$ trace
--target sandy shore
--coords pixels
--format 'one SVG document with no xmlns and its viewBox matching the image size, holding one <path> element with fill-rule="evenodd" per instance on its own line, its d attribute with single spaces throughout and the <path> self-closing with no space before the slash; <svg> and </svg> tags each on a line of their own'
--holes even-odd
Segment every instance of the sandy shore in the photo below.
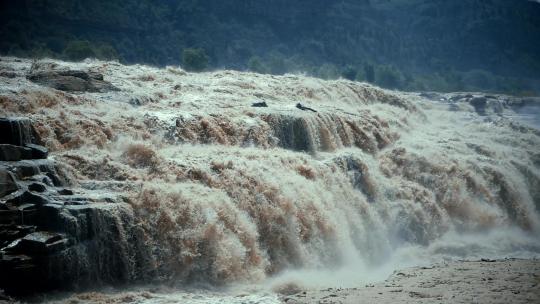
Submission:
<svg viewBox="0 0 540 304">
<path fill-rule="evenodd" d="M 292 295 L 282 297 L 283 303 L 427 303 L 540 303 L 540 260 L 530 260 L 509 259 L 505 260 L 464 261 L 436 264 L 430 267 L 414 267 L 394 272 L 386 281 L 380 283 L 357 288 L 339 289 L 330 289 L 318 291 L 305 291 Z"/>
</svg>

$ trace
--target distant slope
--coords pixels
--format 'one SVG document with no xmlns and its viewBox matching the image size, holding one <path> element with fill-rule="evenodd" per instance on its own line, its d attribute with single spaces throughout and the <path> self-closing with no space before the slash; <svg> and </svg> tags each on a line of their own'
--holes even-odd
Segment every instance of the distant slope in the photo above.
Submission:
<svg viewBox="0 0 540 304">
<path fill-rule="evenodd" d="M 14 1 L 1 0 L 0 5 L 0 53 L 21 56 L 42 56 L 65 57 L 65 48 L 71 40 L 90 40 L 97 57 L 117 57 L 128 64 L 137 62 L 163 65 L 180 63 L 182 48 L 202 47 L 210 57 L 210 67 L 242 69 L 254 68 L 253 62 L 260 61 L 263 71 L 278 75 L 290 71 L 303 71 L 325 78 L 334 78 L 340 75 L 342 69 L 350 65 L 355 69 L 351 76 L 372 81 L 363 69 L 366 64 L 375 66 L 375 81 L 380 85 L 405 89 L 458 90 L 462 88 L 512 92 L 533 91 L 540 86 L 540 4 L 529 1 L 491 0 L 435 1 L 370 0 L 352 1 L 299 0 L 295 1 L 267 0 L 203 1 L 199 0 L 135 1 L 100 1 L 38 1 L 34 0 Z M 397 67 L 396 81 L 384 80 L 385 65 Z M 469 85 L 477 70 L 497 75 L 479 76 L 486 78 Z"/>
</svg>

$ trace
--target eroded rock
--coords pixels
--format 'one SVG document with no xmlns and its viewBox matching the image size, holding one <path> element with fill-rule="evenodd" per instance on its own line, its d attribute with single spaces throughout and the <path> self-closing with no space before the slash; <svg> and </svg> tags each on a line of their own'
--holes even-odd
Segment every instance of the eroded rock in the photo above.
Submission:
<svg viewBox="0 0 540 304">
<path fill-rule="evenodd" d="M 27 77 L 30 81 L 62 91 L 73 92 L 100 92 L 117 91 L 118 89 L 110 83 L 104 80 L 102 74 L 91 72 L 76 70 L 48 70 L 46 71 L 39 71 L 31 73 Z"/>
</svg>

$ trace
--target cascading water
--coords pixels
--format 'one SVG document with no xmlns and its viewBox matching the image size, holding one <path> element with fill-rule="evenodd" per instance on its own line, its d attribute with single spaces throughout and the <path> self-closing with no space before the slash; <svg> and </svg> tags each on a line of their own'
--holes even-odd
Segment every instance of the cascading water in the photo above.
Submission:
<svg viewBox="0 0 540 304">
<path fill-rule="evenodd" d="M 96 228 L 81 228 L 81 219 L 72 221 L 75 230 L 90 229 L 96 236 L 92 242 L 81 244 L 82 256 L 93 250 L 106 252 L 103 256 L 89 256 L 80 261 L 102 269 L 119 269 L 116 274 L 85 273 L 85 280 L 173 282 L 177 284 L 202 284 L 216 286 L 253 283 L 285 284 L 290 283 L 321 286 L 351 286 L 382 278 L 397 267 L 451 258 L 506 257 L 511 256 L 531 257 L 540 255 L 540 186 L 540 132 L 532 128 L 515 126 L 504 119 L 492 120 L 479 117 L 470 105 L 463 105 L 464 110 L 450 112 L 444 104 L 427 104 L 416 96 L 388 92 L 366 85 L 342 81 L 326 82 L 298 76 L 275 77 L 225 71 L 206 74 L 184 74 L 173 68 L 165 70 L 89 61 L 83 67 L 100 70 L 123 91 L 114 94 L 88 93 L 65 100 L 63 95 L 55 96 L 57 108 L 43 109 L 31 91 L 13 97 L 21 108 L 10 108 L 11 113 L 20 113 L 21 109 L 38 108 L 29 114 L 37 125 L 37 131 L 54 153 L 55 160 L 66 167 L 69 175 L 79 180 L 81 188 L 121 194 L 127 199 L 113 212 L 84 213 Z M 141 105 L 126 102 L 142 92 L 146 95 L 162 96 L 160 100 Z M 269 107 L 261 109 L 250 107 L 253 96 L 273 96 Z M 303 112 L 293 106 L 297 100 L 316 108 L 318 112 Z M 132 76 L 151 72 L 158 86 Z M 180 93 L 174 89 L 177 81 L 184 84 Z M 112 235 L 116 242 L 109 242 L 106 235 Z"/>
</svg>

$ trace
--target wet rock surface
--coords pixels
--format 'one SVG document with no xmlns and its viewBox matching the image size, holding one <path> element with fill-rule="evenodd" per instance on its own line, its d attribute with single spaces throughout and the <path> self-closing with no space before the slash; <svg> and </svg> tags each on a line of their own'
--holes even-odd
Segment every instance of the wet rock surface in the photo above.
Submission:
<svg viewBox="0 0 540 304">
<path fill-rule="evenodd" d="M 505 110 L 509 110 L 520 113 L 523 109 L 540 107 L 540 97 L 519 97 L 504 95 L 490 95 L 479 93 L 447 93 L 426 92 L 418 94 L 419 96 L 434 102 L 448 103 L 450 106 L 450 110 L 457 110 L 460 104 L 468 104 L 473 107 L 474 111 L 481 116 L 486 116 L 492 114 L 501 115 Z"/>
<path fill-rule="evenodd" d="M 58 90 L 70 92 L 100 92 L 117 91 L 118 89 L 111 84 L 103 79 L 103 75 L 98 73 L 76 70 L 44 70 L 32 72 L 26 77 L 31 81 L 41 85 L 53 88 Z"/>
<path fill-rule="evenodd" d="M 82 287 L 96 281 L 111 283 L 123 281 L 128 277 L 127 273 L 129 268 L 120 257 L 125 254 L 125 249 L 120 247 L 120 223 L 114 222 L 112 215 L 119 210 L 111 211 L 107 208 L 117 208 L 112 204 L 102 205 L 99 200 L 81 195 L 74 195 L 76 192 L 66 187 L 69 183 L 59 173 L 54 161 L 46 159 L 48 153 L 46 148 L 38 145 L 39 139 L 36 135 L 29 120 L 1 118 L 0 123 L 0 148 L 5 147 L 3 151 L 24 151 L 24 158 L 14 152 L 0 154 L 0 204 L 0 288 L 9 294 L 24 295 L 46 290 Z M 102 245 L 108 248 L 101 250 Z"/>
</svg>

